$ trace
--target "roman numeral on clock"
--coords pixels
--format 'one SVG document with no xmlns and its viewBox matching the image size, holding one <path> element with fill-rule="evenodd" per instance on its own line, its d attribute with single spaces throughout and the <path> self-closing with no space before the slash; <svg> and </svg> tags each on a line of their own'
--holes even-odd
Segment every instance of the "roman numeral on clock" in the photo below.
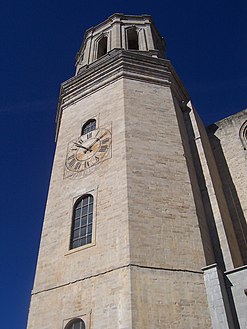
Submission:
<svg viewBox="0 0 247 329">
<path fill-rule="evenodd" d="M 78 144 L 82 145 L 83 144 L 83 140 L 81 139 L 80 139 L 75 142 L 74 143 L 74 144 Z"/>
<path fill-rule="evenodd" d="M 74 167 L 76 170 L 79 170 L 81 166 L 81 163 L 79 162 L 77 162 Z"/>
<path fill-rule="evenodd" d="M 99 152 L 105 152 L 106 151 L 108 147 L 106 145 L 102 145 L 100 149 L 99 148 Z"/>
<path fill-rule="evenodd" d="M 85 161 L 84 165 L 85 169 L 90 167 L 90 165 L 89 161 Z"/>
<path fill-rule="evenodd" d="M 100 143 L 105 144 L 109 141 L 109 138 L 105 138 L 107 139 L 102 140 L 102 142 Z"/>
<path fill-rule="evenodd" d="M 68 162 L 69 166 L 72 167 L 75 165 L 76 161 L 76 159 L 74 158 Z"/>
</svg>

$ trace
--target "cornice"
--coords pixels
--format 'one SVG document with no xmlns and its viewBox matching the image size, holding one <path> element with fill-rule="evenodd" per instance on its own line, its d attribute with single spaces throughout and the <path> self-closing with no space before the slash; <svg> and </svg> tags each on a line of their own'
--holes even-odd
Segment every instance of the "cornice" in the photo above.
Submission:
<svg viewBox="0 0 247 329">
<path fill-rule="evenodd" d="M 179 101 L 189 101 L 189 96 L 177 75 L 171 64 L 168 60 L 152 57 L 152 52 L 129 51 L 120 49 L 114 49 L 101 58 L 89 65 L 87 65 L 81 68 L 78 75 L 64 82 L 61 86 L 57 116 L 57 136 L 59 128 L 62 112 L 72 105 L 76 103 L 88 95 L 93 93 L 111 83 L 121 78 L 133 79 L 133 80 L 151 83 L 170 87 L 173 94 L 177 97 Z"/>
<path fill-rule="evenodd" d="M 85 35 L 97 29 L 99 29 L 104 26 L 117 20 L 121 21 L 124 20 L 148 20 L 153 24 L 154 24 L 153 20 L 151 16 L 151 15 L 146 14 L 138 15 L 126 15 L 122 13 L 114 13 L 102 22 L 96 25 L 91 27 L 86 30 Z"/>
</svg>

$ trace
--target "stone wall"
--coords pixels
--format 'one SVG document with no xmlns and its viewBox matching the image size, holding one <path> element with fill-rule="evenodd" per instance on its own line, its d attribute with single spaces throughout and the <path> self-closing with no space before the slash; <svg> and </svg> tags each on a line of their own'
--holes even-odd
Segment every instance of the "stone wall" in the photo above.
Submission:
<svg viewBox="0 0 247 329">
<path fill-rule="evenodd" d="M 28 325 L 28 329 L 62 328 L 74 317 L 81 317 L 87 325 L 87 329 L 115 329 L 174 328 L 179 329 L 193 327 L 210 328 L 210 318 L 201 268 L 207 264 L 201 233 L 201 228 L 187 164 L 190 154 L 182 142 L 181 127 L 183 120 L 181 109 L 175 106 L 174 97 L 180 101 L 187 96 L 169 62 L 126 52 L 119 51 L 85 69 L 85 73 L 66 82 L 62 87 L 58 125 L 57 143 L 41 241 Z M 89 175 L 79 179 L 71 179 L 65 175 L 65 162 L 68 143 L 80 136 L 81 128 L 84 122 L 95 117 L 98 127 L 111 127 L 112 135 L 111 156 Z M 95 199 L 93 244 L 69 250 L 73 204 L 83 193 L 92 193 Z M 148 293 L 148 303 L 142 296 Z"/>
<path fill-rule="evenodd" d="M 246 194 L 247 186 L 247 178 L 246 174 L 247 170 L 247 151 L 245 148 L 241 139 L 240 132 L 241 128 L 247 119 L 247 110 L 243 111 L 219 121 L 208 127 L 209 135 L 212 147 L 223 186 L 224 192 L 233 223 L 240 249 L 245 265 L 247 262 L 247 202 Z"/>
</svg>

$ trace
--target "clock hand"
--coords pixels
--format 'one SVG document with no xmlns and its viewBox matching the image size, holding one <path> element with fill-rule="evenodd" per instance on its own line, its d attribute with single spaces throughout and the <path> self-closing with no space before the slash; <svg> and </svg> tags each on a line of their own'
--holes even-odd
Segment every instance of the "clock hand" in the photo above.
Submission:
<svg viewBox="0 0 247 329">
<path fill-rule="evenodd" d="M 90 146 L 89 144 L 88 150 L 98 141 L 104 136 L 108 133 L 106 131 L 104 134 L 97 138 L 96 139 Z"/>
<path fill-rule="evenodd" d="M 90 149 L 84 146 L 79 143 L 76 143 L 75 141 L 74 145 L 78 147 L 82 148 L 88 151 Z"/>
</svg>

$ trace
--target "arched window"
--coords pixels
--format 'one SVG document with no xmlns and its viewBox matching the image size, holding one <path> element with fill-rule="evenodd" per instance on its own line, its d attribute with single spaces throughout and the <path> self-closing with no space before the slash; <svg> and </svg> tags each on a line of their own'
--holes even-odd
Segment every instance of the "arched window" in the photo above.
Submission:
<svg viewBox="0 0 247 329">
<path fill-rule="evenodd" d="M 72 226 L 71 239 L 70 248 L 72 249 L 88 244 L 92 242 L 92 236 L 93 214 L 93 196 L 89 194 L 85 194 L 80 198 L 76 202 L 73 209 Z"/>
<path fill-rule="evenodd" d="M 138 37 L 138 35 L 135 27 L 132 28 L 128 29 L 127 30 L 127 49 L 139 50 Z"/>
<path fill-rule="evenodd" d="M 245 150 L 247 150 L 247 119 L 242 125 L 239 132 L 240 139 Z"/>
<path fill-rule="evenodd" d="M 107 53 L 107 37 L 105 36 L 101 38 L 98 43 L 97 58 L 97 59 L 101 57 Z"/>
<path fill-rule="evenodd" d="M 92 131 L 96 129 L 96 121 L 95 119 L 91 119 L 87 121 L 82 127 L 81 135 L 87 134 Z"/>
<path fill-rule="evenodd" d="M 75 319 L 71 321 L 70 321 L 68 325 L 67 324 L 66 329 L 83 329 L 87 328 L 85 326 L 84 320 L 83 322 L 81 319 Z"/>
</svg>

